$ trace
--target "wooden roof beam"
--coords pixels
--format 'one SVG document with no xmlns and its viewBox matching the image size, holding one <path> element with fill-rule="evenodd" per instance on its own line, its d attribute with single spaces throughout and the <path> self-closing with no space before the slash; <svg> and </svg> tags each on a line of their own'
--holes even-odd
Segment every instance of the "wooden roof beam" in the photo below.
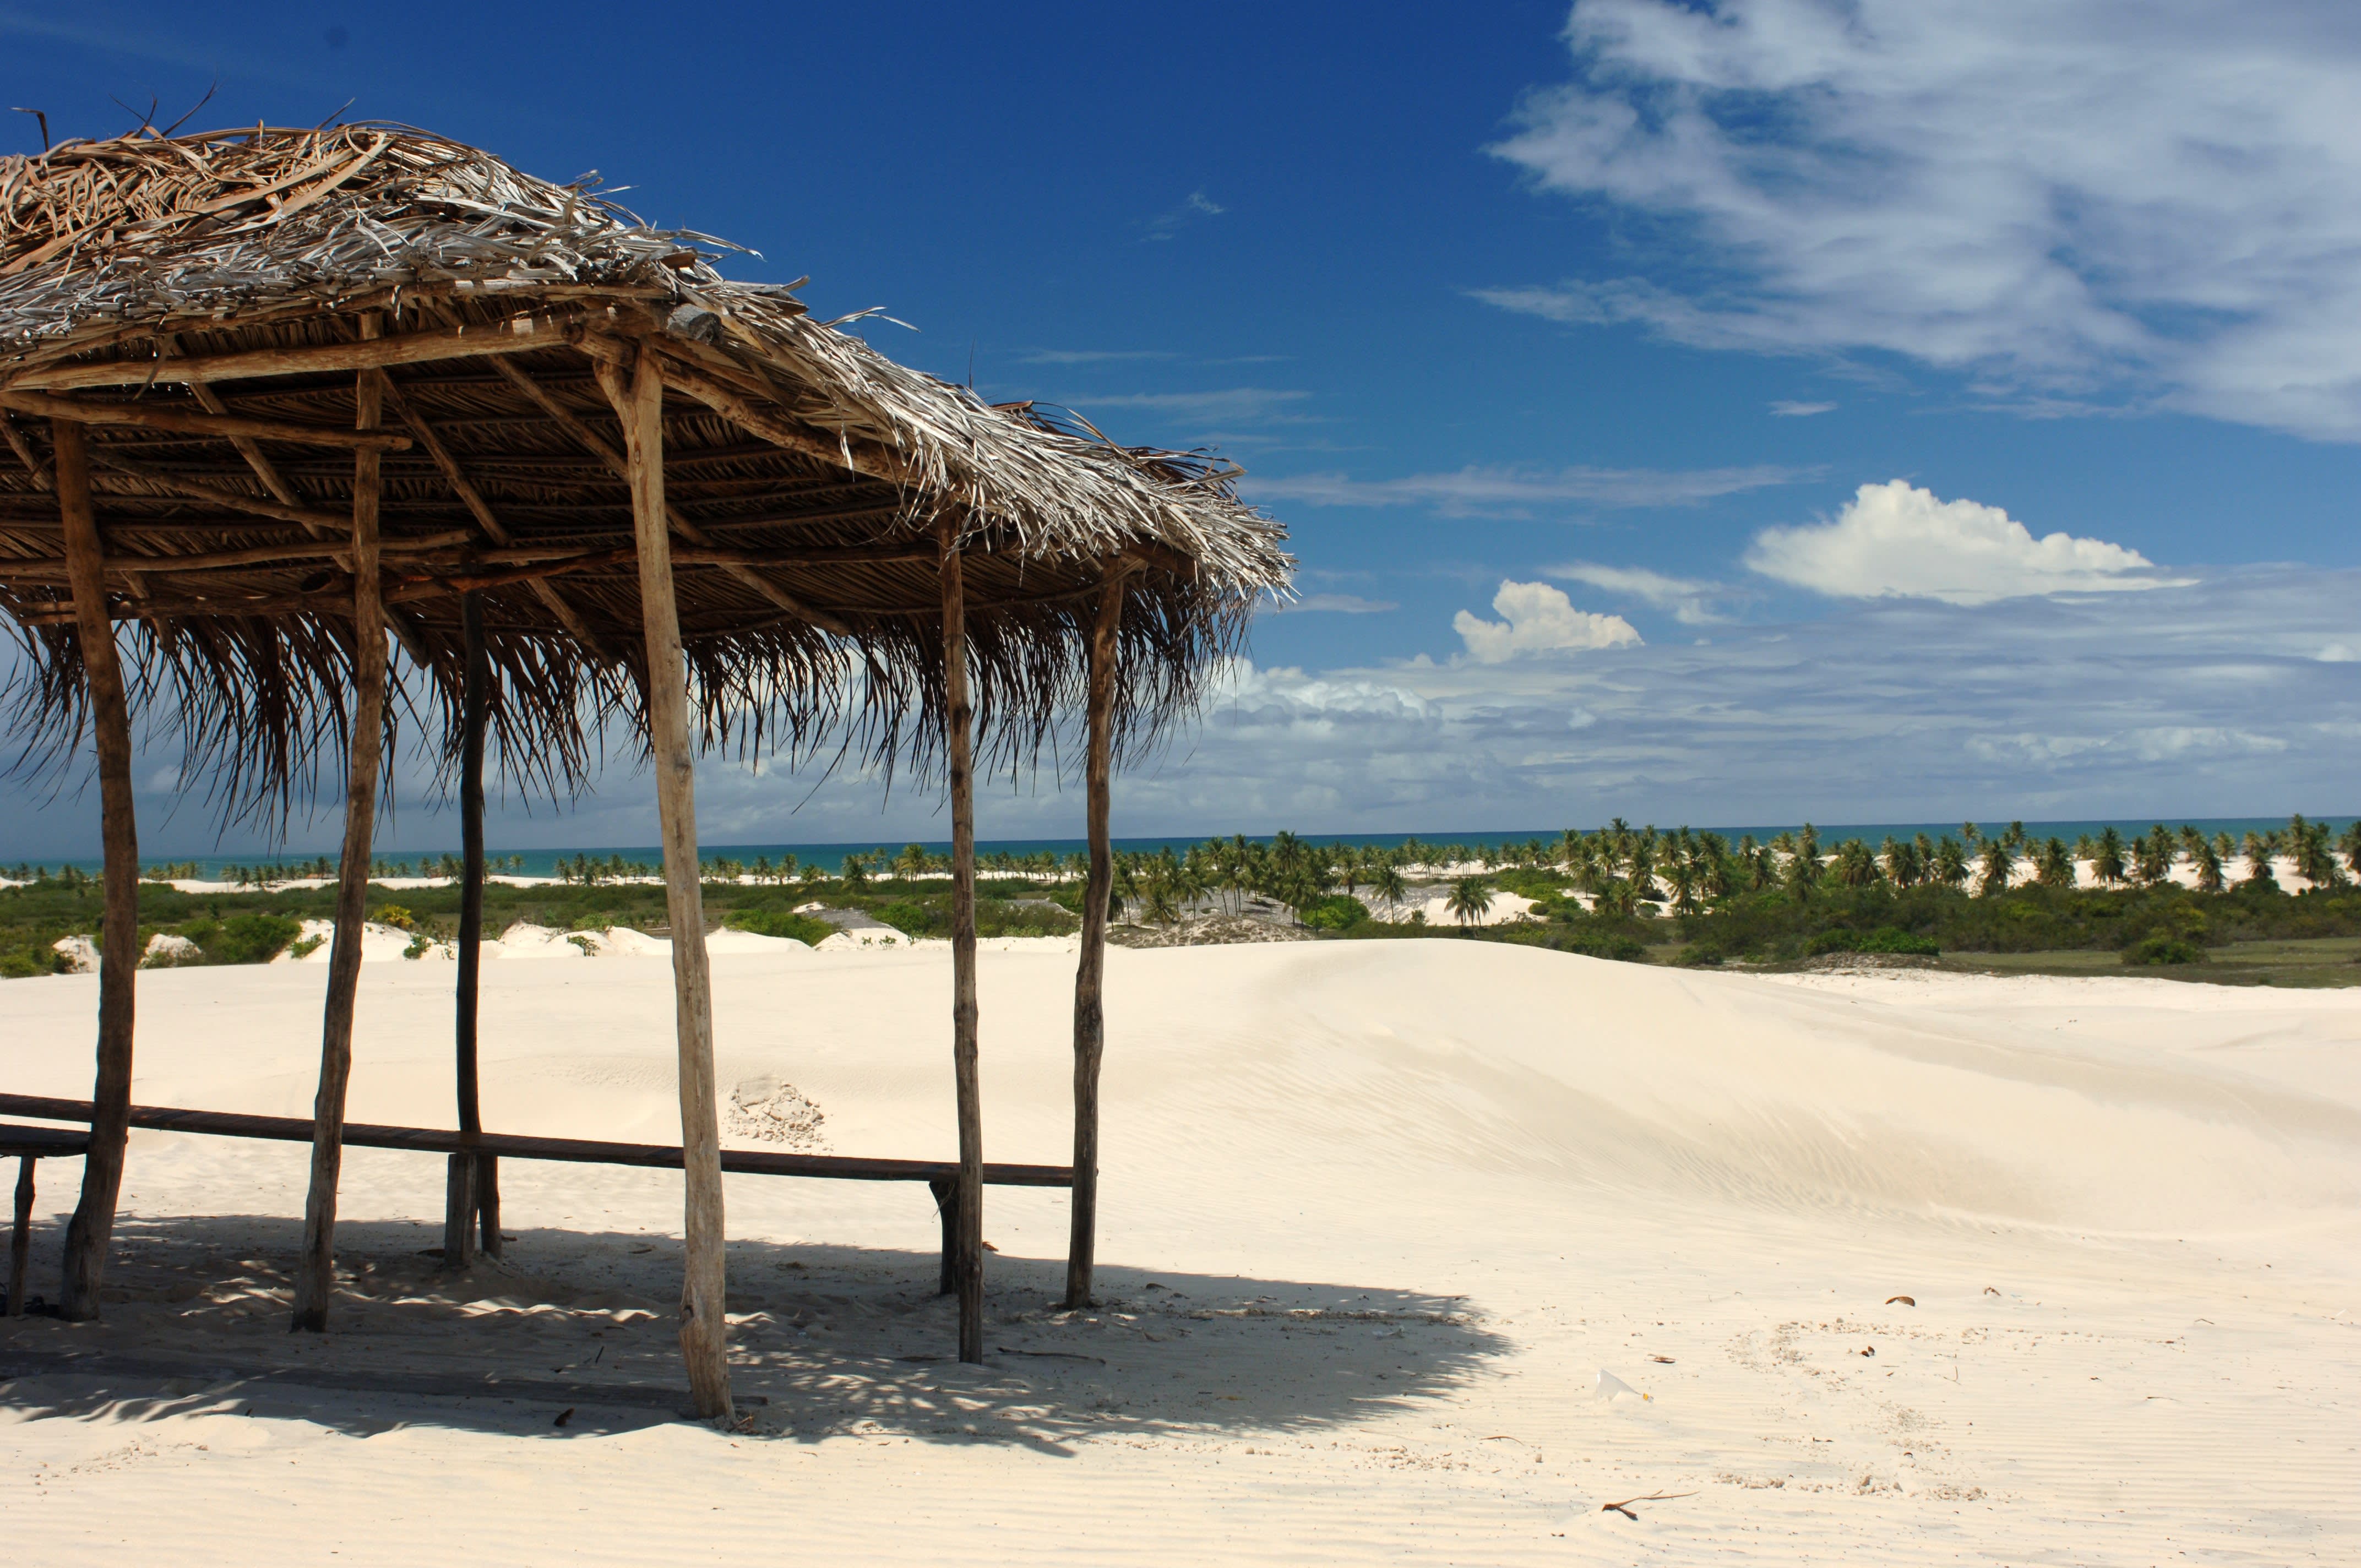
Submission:
<svg viewBox="0 0 2361 1568">
<path fill-rule="evenodd" d="M 578 323 L 521 315 L 505 322 L 343 343 L 249 350 L 219 355 L 47 366 L 23 371 L 1 384 L 7 389 L 60 391 L 82 388 L 238 380 L 257 378 L 350 371 L 430 361 L 441 362 L 559 347 L 581 334 Z"/>
<path fill-rule="evenodd" d="M 517 366 L 504 358 L 492 361 L 498 372 L 529 397 L 546 415 L 569 432 L 578 443 L 599 458 L 619 477 L 629 480 L 629 469 L 621 454 L 592 430 L 577 413 L 563 405 Z M 841 620 L 804 603 L 750 567 L 724 565 L 719 568 L 778 607 L 839 636 L 851 636 L 851 630 Z M 693 544 L 709 544 L 708 539 L 667 500 L 664 512 L 669 529 Z M 614 395 L 608 384 L 620 375 L 619 367 L 612 360 L 594 359 L 602 386 Z"/>
<path fill-rule="evenodd" d="M 399 418 L 407 425 L 486 535 L 500 544 L 508 544 L 513 539 L 432 425 L 401 394 L 397 384 L 386 378 L 386 397 Z M 591 626 L 578 609 L 550 584 L 537 580 L 531 584 L 532 591 L 581 645 L 601 662 L 614 663 L 620 657 Z"/>
<path fill-rule="evenodd" d="M 379 431 L 366 431 L 238 416 L 192 412 L 131 401 L 97 402 L 49 396 L 41 393 L 0 389 L 0 407 L 44 418 L 71 420 L 80 423 L 138 427 L 195 435 L 231 438 L 239 436 L 355 450 L 408 451 L 411 438 Z"/>
</svg>

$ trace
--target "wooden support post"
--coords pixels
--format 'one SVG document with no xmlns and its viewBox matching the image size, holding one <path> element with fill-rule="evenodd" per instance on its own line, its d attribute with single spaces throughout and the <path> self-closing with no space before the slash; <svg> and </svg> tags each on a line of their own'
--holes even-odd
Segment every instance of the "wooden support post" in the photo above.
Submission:
<svg viewBox="0 0 2361 1568">
<path fill-rule="evenodd" d="M 975 905 L 975 859 L 972 739 L 972 709 L 968 679 L 962 563 L 947 521 L 941 531 L 940 580 L 943 609 L 946 752 L 952 819 L 953 1051 L 961 1169 L 956 1197 L 957 1226 L 954 1277 L 959 1300 L 959 1359 L 972 1363 L 983 1360 L 982 1121 L 980 1095 Z"/>
<path fill-rule="evenodd" d="M 346 811 L 324 1019 L 322 1059 L 313 1115 L 313 1141 L 303 1244 L 293 1296 L 291 1327 L 295 1332 L 324 1332 L 335 1286 L 334 1239 L 346 1096 L 380 762 L 388 654 L 380 582 L 379 524 L 380 460 L 378 449 L 365 446 L 355 451 L 352 537 L 354 576 L 354 707 L 348 740 Z M 362 370 L 357 382 L 357 429 L 373 432 L 381 418 L 380 371 Z M 379 324 L 373 314 L 363 319 L 363 336 L 375 336 Z"/>
<path fill-rule="evenodd" d="M 478 1023 L 485 861 L 483 838 L 485 723 L 489 680 L 479 595 L 469 591 L 459 596 L 463 663 L 460 719 L 461 747 L 459 789 L 462 837 L 462 867 L 455 1012 L 456 1114 L 462 1135 L 481 1134 Z M 444 1262 L 446 1268 L 464 1268 L 473 1262 L 476 1240 L 478 1155 L 463 1153 L 448 1157 Z"/>
<path fill-rule="evenodd" d="M 31 1221 L 35 1194 L 35 1171 L 38 1157 L 27 1153 L 19 1157 L 19 1169 L 14 1195 L 14 1217 L 11 1235 L 6 1315 L 13 1318 L 24 1315 L 27 1297 Z"/>
<path fill-rule="evenodd" d="M 957 1182 L 949 1179 L 929 1179 L 928 1187 L 935 1202 L 940 1225 L 941 1247 L 939 1272 L 939 1295 L 950 1295 L 957 1289 L 956 1269 L 958 1226 Z"/>
<path fill-rule="evenodd" d="M 1104 585 L 1088 647 L 1086 807 L 1088 864 L 1074 1004 L 1074 1063 L 1073 1183 L 1065 1309 L 1077 1310 L 1093 1305 L 1099 1137 L 1099 1085 L 1104 1048 L 1103 985 L 1113 872 L 1109 819 L 1112 729 L 1118 632 L 1125 589 L 1120 578 Z"/>
<path fill-rule="evenodd" d="M 92 1135 L 80 1198 L 66 1230 L 60 1313 L 69 1319 L 95 1320 L 125 1163 L 133 1070 L 136 970 L 140 956 L 137 934 L 137 853 L 126 688 L 104 589 L 104 552 L 91 496 L 86 433 L 80 424 L 61 420 L 52 423 L 56 488 L 97 751 L 103 823 L 104 901 Z"/>
<path fill-rule="evenodd" d="M 680 1339 L 695 1407 L 701 1417 L 728 1418 L 734 1413 L 728 1376 L 723 1204 L 711 1019 L 710 973 L 704 932 L 685 660 L 680 637 L 664 492 L 663 379 L 644 356 L 627 380 L 621 367 L 600 362 L 600 381 L 613 401 L 625 435 L 625 462 L 631 496 L 646 648 L 646 707 L 657 787 L 676 994 L 676 1031 L 685 1175 L 685 1267 Z"/>
</svg>

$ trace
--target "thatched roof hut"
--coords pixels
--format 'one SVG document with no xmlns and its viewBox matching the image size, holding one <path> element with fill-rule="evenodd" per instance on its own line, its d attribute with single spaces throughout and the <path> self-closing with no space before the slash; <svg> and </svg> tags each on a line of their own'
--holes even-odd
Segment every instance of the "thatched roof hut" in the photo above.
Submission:
<svg viewBox="0 0 2361 1568">
<path fill-rule="evenodd" d="M 445 1259 L 499 1231 L 475 1092 L 475 993 L 487 730 L 513 776 L 560 786 L 583 776 L 595 728 L 628 715 L 655 763 L 677 993 L 686 1205 L 682 1343 L 699 1409 L 728 1411 L 716 1092 L 693 793 L 696 743 L 798 747 L 837 733 L 866 761 L 939 772 L 950 786 L 954 849 L 953 1026 L 961 1160 L 946 1189 L 947 1276 L 960 1293 L 961 1356 L 981 1358 L 983 1288 L 972 795 L 978 742 L 987 765 L 1032 754 L 1063 711 L 1084 711 L 1091 869 L 1079 972 L 1071 1305 L 1090 1299 L 1111 758 L 1120 743 L 1188 710 L 1261 597 L 1289 584 L 1280 528 L 1235 499 L 1235 470 L 1202 455 L 1137 449 L 904 368 L 805 311 L 791 290 L 726 281 L 706 236 L 653 228 L 589 189 L 535 181 L 478 149 L 395 126 L 76 140 L 0 166 L 0 605 L 31 656 L 16 717 L 36 758 L 67 755 L 86 729 L 96 740 L 108 870 L 97 1070 L 82 1197 L 68 1232 L 63 1310 L 95 1315 L 128 1127 L 137 902 L 129 705 L 182 737 L 188 776 L 210 776 L 229 810 L 278 808 L 341 763 L 346 816 L 295 1327 L 325 1327 L 365 894 L 382 750 L 411 683 L 388 684 L 389 631 L 419 667 L 461 795 L 466 859 L 457 1017 L 459 1147 L 451 1154 Z"/>
<path fill-rule="evenodd" d="M 191 776 L 213 775 L 240 806 L 284 800 L 299 769 L 337 757 L 351 660 L 350 461 L 284 429 L 353 429 L 357 367 L 382 367 L 388 383 L 380 512 L 388 619 L 408 654 L 457 691 L 458 589 L 478 588 L 497 680 L 494 721 L 515 771 L 579 766 L 578 719 L 637 703 L 631 665 L 642 623 L 617 424 L 594 372 L 617 345 L 646 345 L 670 390 L 664 432 L 683 644 L 707 740 L 805 741 L 850 718 L 871 758 L 930 761 L 941 671 L 936 530 L 947 521 L 966 557 L 972 665 L 985 755 L 1016 756 L 1080 693 L 1088 601 L 1111 571 L 1127 572 L 1117 729 L 1128 733 L 1183 711 L 1261 595 L 1289 579 L 1280 528 L 1235 499 L 1233 468 L 1201 455 L 1126 448 L 1027 405 L 1002 407 L 887 359 L 853 334 L 812 319 L 789 288 L 727 281 L 714 268 L 722 242 L 650 225 L 588 189 L 538 181 L 473 148 L 396 126 L 71 141 L 38 157 L 0 159 L 0 606 L 31 633 L 46 719 L 70 718 L 81 686 L 39 424 L 67 400 L 89 425 L 94 488 L 107 521 L 110 614 L 137 623 L 131 655 L 185 723 Z"/>
</svg>

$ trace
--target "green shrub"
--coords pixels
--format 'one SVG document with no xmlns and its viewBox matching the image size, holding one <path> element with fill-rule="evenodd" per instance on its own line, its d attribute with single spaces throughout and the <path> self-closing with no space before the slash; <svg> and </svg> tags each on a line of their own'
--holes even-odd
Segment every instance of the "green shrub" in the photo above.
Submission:
<svg viewBox="0 0 2361 1568">
<path fill-rule="evenodd" d="M 397 929 L 407 931 L 415 929 L 416 918 L 411 910 L 399 905 L 387 905 L 379 907 L 376 914 L 376 919 L 380 923 Z"/>
<path fill-rule="evenodd" d="M 256 913 L 232 916 L 223 920 L 201 919 L 184 924 L 177 933 L 198 944 L 208 965 L 267 963 L 296 940 L 302 927 L 298 920 L 285 916 Z"/>
<path fill-rule="evenodd" d="M 2190 941 L 2158 933 L 2146 938 L 2125 948 L 2122 956 L 2124 963 L 2128 966 L 2182 965 L 2204 962 L 2207 957 L 2202 948 Z"/>
<path fill-rule="evenodd" d="M 1359 899 L 1345 894 L 1329 894 L 1306 902 L 1297 912 L 1301 925 L 1314 929 L 1339 931 L 1347 929 L 1371 918 L 1371 912 Z"/>
<path fill-rule="evenodd" d="M 836 927 L 822 920 L 785 910 L 768 909 L 736 910 L 727 917 L 730 927 L 766 937 L 788 938 L 814 947 L 836 932 Z"/>
<path fill-rule="evenodd" d="M 1939 955 L 1941 948 L 1938 941 L 1932 937 L 1904 931 L 1895 927 L 1888 927 L 1879 928 L 1861 938 L 1854 950 L 1864 953 L 1916 955 L 1931 957 Z"/>
<path fill-rule="evenodd" d="M 1816 957 L 1837 953 L 1894 954 L 1936 957 L 1942 950 L 1937 938 L 1888 926 L 1866 932 L 1839 927 L 1821 931 L 1806 943 L 1806 956 Z"/>
<path fill-rule="evenodd" d="M 1604 933 L 1582 933 L 1572 937 L 1551 941 L 1549 945 L 1561 950 L 1609 960 L 1643 963 L 1648 961 L 1647 947 L 1631 937 Z"/>
<path fill-rule="evenodd" d="M 65 958 L 51 947 L 34 946 L 0 950 L 0 979 L 27 978 L 65 972 Z"/>
</svg>

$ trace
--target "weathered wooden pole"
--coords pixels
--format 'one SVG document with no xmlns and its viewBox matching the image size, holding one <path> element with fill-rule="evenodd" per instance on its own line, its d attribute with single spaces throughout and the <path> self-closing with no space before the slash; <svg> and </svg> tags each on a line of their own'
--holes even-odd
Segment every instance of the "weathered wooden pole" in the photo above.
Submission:
<svg viewBox="0 0 2361 1568">
<path fill-rule="evenodd" d="M 361 965 L 366 896 L 372 860 L 374 811 L 379 786 L 387 674 L 387 640 L 379 571 L 380 454 L 374 448 L 356 449 L 352 521 L 354 701 L 348 740 L 346 809 L 324 1018 L 322 1058 L 314 1108 L 313 1150 L 303 1244 L 293 1296 L 291 1330 L 324 1333 L 335 1287 L 334 1239 L 357 991 Z M 376 430 L 381 416 L 381 371 L 364 369 L 356 379 L 357 429 Z M 363 337 L 376 337 L 379 323 L 373 313 L 363 318 Z"/>
<path fill-rule="evenodd" d="M 126 1158 L 133 1070 L 136 970 L 140 956 L 137 935 L 137 849 L 131 778 L 131 748 L 125 683 L 104 590 L 104 553 L 92 499 L 85 431 L 79 422 L 52 421 L 56 486 L 80 650 L 90 699 L 101 789 L 104 897 L 92 1135 L 80 1197 L 67 1228 L 59 1308 L 62 1317 L 95 1320 Z"/>
<path fill-rule="evenodd" d="M 1086 827 L 1089 860 L 1076 982 L 1074 1018 L 1072 1204 L 1065 1308 L 1074 1310 L 1091 1306 L 1094 1259 L 1099 1138 L 1099 1087 L 1104 1049 L 1103 981 L 1113 872 L 1109 819 L 1112 729 L 1117 643 L 1124 589 L 1118 579 L 1104 586 L 1088 647 L 1086 789 Z"/>
<path fill-rule="evenodd" d="M 644 353 L 627 379 L 620 367 L 600 360 L 598 375 L 621 422 L 632 507 L 646 649 L 646 707 L 657 788 L 676 995 L 676 1031 L 685 1175 L 685 1260 L 680 1340 L 696 1409 L 701 1416 L 725 1418 L 734 1414 L 727 1368 L 723 1190 L 720 1175 L 708 959 L 705 943 L 686 685 L 664 506 L 662 378 Z"/>
<path fill-rule="evenodd" d="M 462 640 L 461 749 L 459 791 L 462 835 L 461 892 L 455 1008 L 456 1111 L 462 1135 L 480 1135 L 478 1011 L 484 872 L 482 777 L 488 677 L 479 594 L 469 590 L 459 595 Z M 477 1231 L 478 1172 L 493 1157 L 463 1152 L 448 1156 L 444 1261 L 447 1268 L 463 1268 L 473 1262 Z"/>
<path fill-rule="evenodd" d="M 983 1360 L 982 1121 L 980 1095 L 975 907 L 975 861 L 972 742 L 972 708 L 969 686 L 961 558 L 947 521 L 940 529 L 940 579 L 943 610 L 946 751 L 952 822 L 953 1051 L 961 1169 L 955 1197 L 957 1223 L 954 1272 L 959 1305 L 959 1359 L 972 1364 Z"/>
<path fill-rule="evenodd" d="M 29 1258 L 30 1223 L 35 1197 L 35 1172 L 38 1158 L 29 1153 L 19 1157 L 19 1169 L 15 1188 L 8 1277 L 6 1315 L 13 1318 L 25 1315 Z"/>
</svg>

